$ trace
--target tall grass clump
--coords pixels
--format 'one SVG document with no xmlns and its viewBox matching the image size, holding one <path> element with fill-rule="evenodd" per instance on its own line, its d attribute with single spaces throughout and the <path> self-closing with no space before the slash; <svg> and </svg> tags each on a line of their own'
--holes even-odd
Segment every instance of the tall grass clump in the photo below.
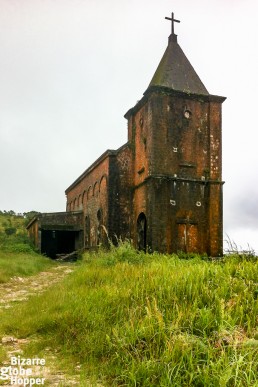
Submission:
<svg viewBox="0 0 258 387">
<path fill-rule="evenodd" d="M 25 307 L 15 310 L 15 319 L 7 310 L 2 317 L 0 331 L 10 334 L 13 332 L 21 337 L 40 336 L 40 348 L 51 346 L 60 351 L 61 357 L 71 364 L 81 363 L 82 375 L 88 378 L 93 375 L 107 386 L 255 386 L 258 382 L 257 356 L 258 342 L 257 315 L 258 316 L 257 261 L 246 261 L 235 256 L 217 261 L 202 260 L 198 255 L 189 260 L 179 258 L 175 255 L 145 254 L 134 251 L 128 242 L 108 251 L 85 255 L 82 264 L 58 286 L 46 293 L 28 301 Z"/>
</svg>

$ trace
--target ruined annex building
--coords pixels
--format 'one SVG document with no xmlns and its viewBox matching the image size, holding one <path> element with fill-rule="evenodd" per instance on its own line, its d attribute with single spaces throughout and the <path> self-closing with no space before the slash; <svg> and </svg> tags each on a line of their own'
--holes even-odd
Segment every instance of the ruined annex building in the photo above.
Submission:
<svg viewBox="0 0 258 387">
<path fill-rule="evenodd" d="M 107 243 L 107 239 L 129 238 L 138 249 L 171 253 L 179 251 L 205 253 L 212 256 L 221 256 L 223 251 L 222 188 L 221 108 L 225 97 L 210 95 L 177 42 L 177 36 L 174 32 L 175 18 L 171 15 L 172 32 L 168 39 L 168 45 L 155 73 L 141 100 L 125 114 L 128 124 L 128 142 L 116 150 L 108 150 L 103 154 L 66 189 L 67 209 L 65 213 L 41 214 L 33 219 L 28 226 L 29 232 L 42 252 L 54 257 L 56 253 L 65 253 L 80 248 L 90 248 Z"/>
</svg>

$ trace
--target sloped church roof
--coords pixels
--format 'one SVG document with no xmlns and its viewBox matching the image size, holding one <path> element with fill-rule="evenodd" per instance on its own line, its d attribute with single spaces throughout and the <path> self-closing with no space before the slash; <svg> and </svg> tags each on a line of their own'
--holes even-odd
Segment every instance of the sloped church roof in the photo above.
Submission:
<svg viewBox="0 0 258 387">
<path fill-rule="evenodd" d="M 150 83 L 148 88 L 155 86 L 169 88 L 178 91 L 186 93 L 205 95 L 209 95 L 209 93 L 197 74 L 181 48 L 177 42 L 177 35 L 171 34 L 169 38 L 168 46 Z"/>
</svg>

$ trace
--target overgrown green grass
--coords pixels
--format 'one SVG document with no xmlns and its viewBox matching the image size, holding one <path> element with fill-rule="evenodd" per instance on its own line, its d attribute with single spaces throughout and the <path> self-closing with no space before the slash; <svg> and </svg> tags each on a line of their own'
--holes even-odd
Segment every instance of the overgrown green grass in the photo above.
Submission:
<svg viewBox="0 0 258 387">
<path fill-rule="evenodd" d="M 19 233 L 24 233 L 25 218 L 21 215 L 17 215 L 12 211 L 11 211 L 4 213 L 1 210 L 0 212 L 0 232 L 5 232 L 6 229 L 11 227 L 16 229 L 16 232 Z"/>
<path fill-rule="evenodd" d="M 63 359 L 72 364 L 81 363 L 84 378 L 95 377 L 108 386 L 217 386 L 258 386 L 258 331 L 257 327 L 258 305 L 258 265 L 257 260 L 247 261 L 236 256 L 216 261 L 203 260 L 197 256 L 190 260 L 180 259 L 176 255 L 169 256 L 157 254 L 150 255 L 136 252 L 127 244 L 122 244 L 117 249 L 97 254 L 85 254 L 83 263 L 58 286 L 39 296 L 31 299 L 23 307 L 19 306 L 14 313 L 7 311 L 1 315 L 0 332 L 25 337 L 40 337 L 37 347 L 30 347 L 31 355 L 47 346 L 60 351 Z"/>
<path fill-rule="evenodd" d="M 56 264 L 55 262 L 34 252 L 24 253 L 13 253 L 4 251 L 0 251 L 0 283 L 5 283 L 9 281 L 13 277 L 17 276 L 21 277 L 33 275 L 48 268 Z"/>
<path fill-rule="evenodd" d="M 9 281 L 11 277 L 20 276 L 29 276 L 37 273 L 55 264 L 51 260 L 40 255 L 35 252 L 29 240 L 25 226 L 26 220 L 22 215 L 17 215 L 12 211 L 4 213 L 0 211 L 0 283 L 4 283 Z"/>
<path fill-rule="evenodd" d="M 27 220 L 23 216 L 14 214 L 12 210 L 6 213 L 0 212 L 0 251 L 15 253 L 33 253 L 34 249 L 28 237 L 25 225 Z"/>
</svg>

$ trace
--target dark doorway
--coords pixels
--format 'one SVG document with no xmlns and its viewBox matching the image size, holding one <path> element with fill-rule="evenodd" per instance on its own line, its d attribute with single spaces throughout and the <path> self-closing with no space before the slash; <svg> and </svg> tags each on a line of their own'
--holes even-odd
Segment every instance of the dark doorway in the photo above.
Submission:
<svg viewBox="0 0 258 387">
<path fill-rule="evenodd" d="M 147 222 L 146 217 L 144 213 L 140 213 L 137 220 L 137 242 L 138 246 L 137 246 L 139 250 L 142 250 L 146 252 L 146 242 L 147 226 Z"/>
<path fill-rule="evenodd" d="M 49 230 L 41 230 L 41 253 L 46 255 L 51 258 L 55 259 L 57 254 L 68 254 L 75 251 L 75 242 L 78 237 L 79 232 L 71 231 Z"/>
</svg>

